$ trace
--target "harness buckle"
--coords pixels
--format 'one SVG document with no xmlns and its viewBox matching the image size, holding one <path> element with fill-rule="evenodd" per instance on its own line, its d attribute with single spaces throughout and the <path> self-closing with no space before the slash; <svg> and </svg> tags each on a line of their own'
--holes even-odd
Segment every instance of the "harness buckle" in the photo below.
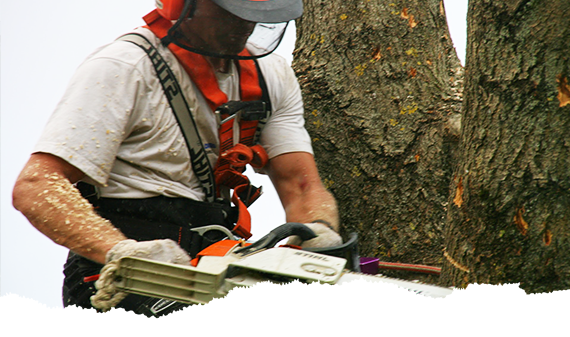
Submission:
<svg viewBox="0 0 570 337">
<path fill-rule="evenodd" d="M 230 101 L 218 107 L 215 112 L 217 120 L 219 126 L 235 118 L 246 121 L 262 120 L 268 118 L 270 112 L 265 101 L 256 100 L 258 101 Z"/>
</svg>

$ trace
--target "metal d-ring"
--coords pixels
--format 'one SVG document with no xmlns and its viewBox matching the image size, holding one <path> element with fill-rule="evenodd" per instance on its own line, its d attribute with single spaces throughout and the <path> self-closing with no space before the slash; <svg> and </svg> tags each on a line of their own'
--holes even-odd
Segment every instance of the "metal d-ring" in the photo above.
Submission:
<svg viewBox="0 0 570 337">
<path fill-rule="evenodd" d="M 231 231 L 227 228 L 223 226 L 217 225 L 206 225 L 208 226 L 204 226 L 196 228 L 192 228 L 191 231 L 197 232 L 200 236 L 202 236 L 207 232 L 212 230 L 216 230 L 221 231 L 231 240 L 236 240 L 234 236 Z"/>
</svg>

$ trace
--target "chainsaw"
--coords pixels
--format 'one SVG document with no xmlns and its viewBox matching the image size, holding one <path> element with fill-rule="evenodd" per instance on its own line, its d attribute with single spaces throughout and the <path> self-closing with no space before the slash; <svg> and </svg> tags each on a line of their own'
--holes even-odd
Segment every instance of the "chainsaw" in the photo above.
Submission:
<svg viewBox="0 0 570 337">
<path fill-rule="evenodd" d="M 303 241 L 316 237 L 314 233 L 304 225 L 297 223 L 287 223 L 275 229 L 255 243 L 249 244 L 239 240 L 222 240 L 210 246 L 199 253 L 189 266 L 132 257 L 125 257 L 119 260 L 113 281 L 118 291 L 192 304 L 205 304 L 214 299 L 226 296 L 230 290 L 236 287 L 248 287 L 260 282 L 286 283 L 296 280 L 307 283 L 317 282 L 327 284 L 341 284 L 356 280 L 361 280 L 380 283 L 390 283 L 422 295 L 436 298 L 448 296 L 453 289 L 417 282 L 397 279 L 375 274 L 368 274 L 361 272 L 357 248 L 357 234 L 352 234 L 347 242 L 339 247 L 314 249 L 310 250 L 287 246 L 273 247 L 281 240 L 291 235 L 299 235 Z"/>
</svg>

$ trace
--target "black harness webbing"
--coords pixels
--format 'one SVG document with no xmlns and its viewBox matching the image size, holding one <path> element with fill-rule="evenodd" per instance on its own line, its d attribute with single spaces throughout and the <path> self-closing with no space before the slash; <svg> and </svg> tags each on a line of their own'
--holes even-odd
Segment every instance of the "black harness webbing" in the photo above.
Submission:
<svg viewBox="0 0 570 337">
<path fill-rule="evenodd" d="M 135 33 L 122 36 L 118 40 L 128 41 L 142 48 L 148 55 L 154 67 L 168 101 L 183 134 L 189 151 L 193 170 L 201 184 L 208 202 L 214 202 L 216 197 L 215 182 L 212 168 L 209 161 L 197 128 L 197 126 L 189 107 L 176 78 L 173 72 L 157 50 L 144 36 Z"/>
<path fill-rule="evenodd" d="M 262 92 L 261 101 L 266 102 L 266 109 L 268 113 L 265 118 L 261 118 L 258 120 L 258 124 L 254 138 L 253 142 L 254 144 L 258 143 L 261 135 L 261 132 L 266 123 L 268 118 L 272 112 L 272 107 L 271 102 L 268 91 L 267 85 L 262 72 L 256 59 L 254 59 L 255 64 L 258 75 L 259 83 Z"/>
</svg>

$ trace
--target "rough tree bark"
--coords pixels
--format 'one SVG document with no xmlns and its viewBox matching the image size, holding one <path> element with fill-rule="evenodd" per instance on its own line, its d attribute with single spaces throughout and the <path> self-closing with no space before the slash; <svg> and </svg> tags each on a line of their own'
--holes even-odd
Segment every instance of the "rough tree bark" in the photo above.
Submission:
<svg viewBox="0 0 570 337">
<path fill-rule="evenodd" d="M 469 8 L 465 98 L 462 137 L 446 229 L 446 260 L 441 278 L 444 284 L 462 286 L 471 283 L 519 283 L 526 292 L 544 292 L 570 288 L 570 1 L 511 0 L 505 1 L 471 0 Z"/>
<path fill-rule="evenodd" d="M 440 265 L 443 259 L 443 234 L 454 149 L 458 141 L 461 103 L 462 69 L 450 39 L 443 4 L 440 0 L 373 1 L 305 0 L 305 14 L 297 23 L 297 41 L 293 65 L 303 89 L 307 126 L 312 138 L 319 169 L 325 183 L 335 196 L 339 204 L 344 234 L 355 231 L 359 233 L 361 256 L 380 256 L 383 260 Z"/>
</svg>

